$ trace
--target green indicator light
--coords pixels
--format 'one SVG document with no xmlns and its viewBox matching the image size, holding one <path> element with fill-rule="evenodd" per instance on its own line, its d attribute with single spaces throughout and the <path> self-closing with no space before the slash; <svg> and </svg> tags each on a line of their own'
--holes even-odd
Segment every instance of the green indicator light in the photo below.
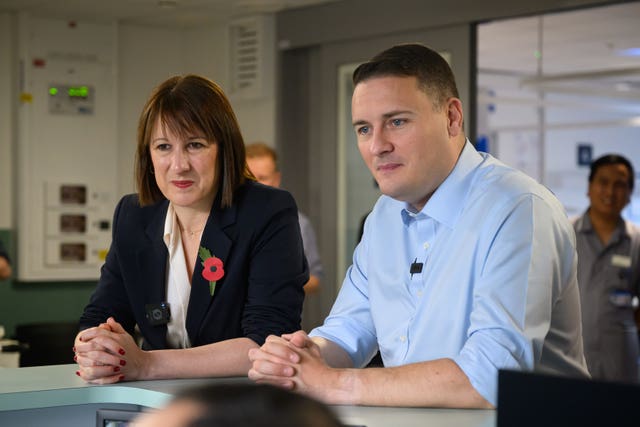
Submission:
<svg viewBox="0 0 640 427">
<path fill-rule="evenodd" d="M 82 86 L 80 87 L 70 87 L 68 90 L 68 95 L 71 97 L 78 97 L 87 98 L 89 90 L 87 86 Z"/>
<path fill-rule="evenodd" d="M 58 94 L 58 89 L 56 87 L 53 87 L 49 88 L 49 94 L 52 96 L 54 96 Z"/>
</svg>

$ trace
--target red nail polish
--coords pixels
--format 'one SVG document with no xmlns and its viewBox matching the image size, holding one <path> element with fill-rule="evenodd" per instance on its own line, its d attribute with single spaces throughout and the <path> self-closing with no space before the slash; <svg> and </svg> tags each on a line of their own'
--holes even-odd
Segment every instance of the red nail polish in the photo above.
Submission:
<svg viewBox="0 0 640 427">
<path fill-rule="evenodd" d="M 118 380 L 121 381 L 123 381 L 125 377 L 124 375 L 120 375 Z"/>
<path fill-rule="evenodd" d="M 74 347 L 76 346 L 72 347 L 72 350 L 75 354 L 76 350 L 76 347 Z"/>
<path fill-rule="evenodd" d="M 78 376 L 80 376 L 80 372 L 78 371 L 77 371 L 74 373 Z"/>
<path fill-rule="evenodd" d="M 126 361 L 121 359 L 120 361 L 120 365 L 123 366 L 127 365 L 126 364 Z"/>
<path fill-rule="evenodd" d="M 125 350 L 121 348 L 120 348 L 118 352 L 119 352 L 120 355 L 125 355 Z"/>
<path fill-rule="evenodd" d="M 77 362 L 77 355 L 74 355 L 73 360 Z"/>
<path fill-rule="evenodd" d="M 114 372 L 118 372 L 120 371 L 120 367 L 119 366 L 115 366 L 113 369 Z"/>
</svg>

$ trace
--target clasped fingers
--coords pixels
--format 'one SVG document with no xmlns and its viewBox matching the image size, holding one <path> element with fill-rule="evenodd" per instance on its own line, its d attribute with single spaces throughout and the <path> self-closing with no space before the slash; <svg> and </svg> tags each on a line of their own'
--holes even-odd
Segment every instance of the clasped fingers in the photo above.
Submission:
<svg viewBox="0 0 640 427">
<path fill-rule="evenodd" d="M 264 352 L 260 349 L 251 349 L 249 352 L 249 358 L 252 362 L 252 367 L 251 371 L 254 371 L 254 377 L 249 376 L 252 379 L 257 379 L 261 376 L 277 376 L 290 377 L 295 375 L 295 368 L 288 362 L 281 359 L 272 357 L 270 354 Z"/>
<path fill-rule="evenodd" d="M 284 363 L 297 363 L 301 360 L 296 347 L 287 340 L 270 334 L 267 338 L 264 344 L 260 347 L 260 351 L 265 355 L 262 357 L 268 357 L 273 360 L 280 360 Z"/>
<path fill-rule="evenodd" d="M 87 382 L 93 384 L 108 384 L 123 381 L 126 377 L 120 372 L 120 368 L 116 366 L 95 366 L 91 367 L 80 367 L 76 374 L 77 375 Z"/>
<path fill-rule="evenodd" d="M 98 350 L 82 352 L 77 352 L 74 358 L 80 367 L 88 367 L 109 365 L 117 367 L 123 367 L 127 364 L 126 360 L 109 352 Z"/>
<path fill-rule="evenodd" d="M 75 351 L 78 353 L 93 351 L 104 351 L 116 355 L 124 356 L 126 352 L 125 351 L 122 344 L 119 341 L 117 335 L 112 335 L 109 331 L 104 334 L 100 334 L 93 337 L 89 340 L 85 340 L 81 336 L 81 342 L 75 346 Z"/>
</svg>

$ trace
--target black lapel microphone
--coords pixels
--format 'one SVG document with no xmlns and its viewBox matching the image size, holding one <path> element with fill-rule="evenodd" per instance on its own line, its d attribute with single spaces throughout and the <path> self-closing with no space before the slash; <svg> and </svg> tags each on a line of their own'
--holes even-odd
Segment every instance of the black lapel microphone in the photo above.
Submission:
<svg viewBox="0 0 640 427">
<path fill-rule="evenodd" d="M 411 279 L 414 274 L 416 274 L 421 273 L 423 268 L 423 263 L 417 263 L 417 258 L 411 263 L 410 267 L 410 271 Z"/>
</svg>

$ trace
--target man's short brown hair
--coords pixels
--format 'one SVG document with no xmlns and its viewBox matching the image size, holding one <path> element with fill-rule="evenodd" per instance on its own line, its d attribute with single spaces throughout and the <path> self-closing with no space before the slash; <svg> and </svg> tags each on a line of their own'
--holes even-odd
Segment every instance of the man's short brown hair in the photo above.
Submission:
<svg viewBox="0 0 640 427">
<path fill-rule="evenodd" d="M 277 154 L 276 151 L 265 143 L 261 142 L 258 142 L 247 145 L 245 149 L 247 159 L 256 158 L 266 157 L 270 157 L 274 162 L 276 166 L 276 170 L 278 170 Z"/>
<path fill-rule="evenodd" d="M 444 106 L 446 101 L 451 98 L 459 98 L 458 91 L 453 73 L 447 61 L 437 52 L 421 44 L 401 44 L 392 47 L 378 54 L 368 61 L 358 66 L 353 74 L 353 80 L 354 86 L 370 78 L 390 76 L 409 77 L 416 77 L 419 86 L 433 101 L 434 108 L 437 112 Z"/>
</svg>

